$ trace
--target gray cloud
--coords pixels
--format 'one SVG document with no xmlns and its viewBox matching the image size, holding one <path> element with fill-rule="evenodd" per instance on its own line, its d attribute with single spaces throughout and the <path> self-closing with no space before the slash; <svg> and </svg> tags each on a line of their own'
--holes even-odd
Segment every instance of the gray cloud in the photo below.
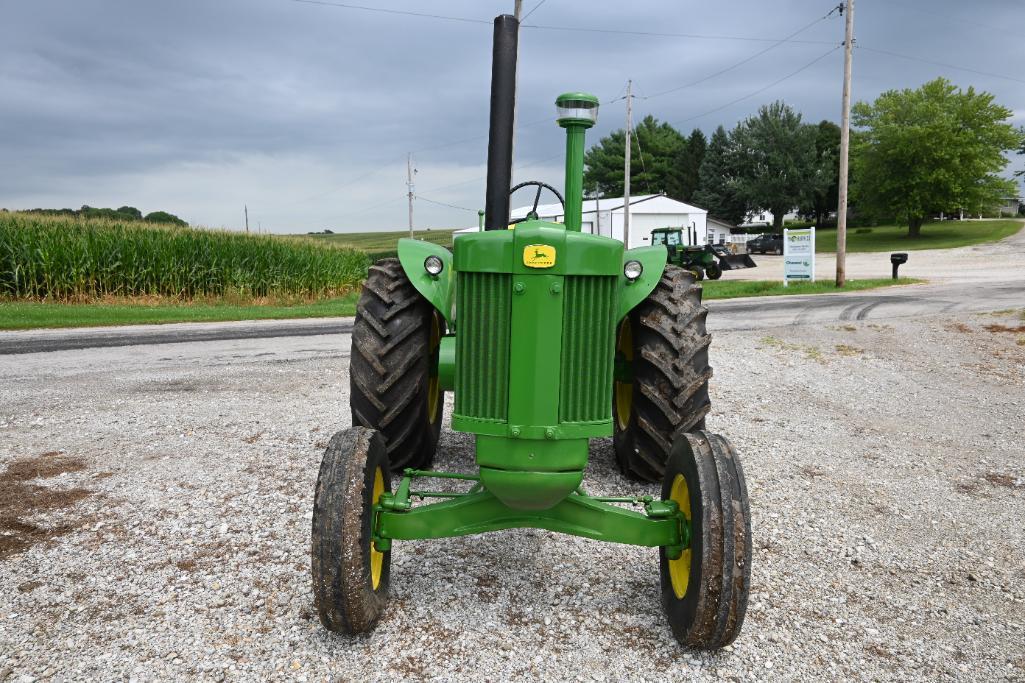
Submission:
<svg viewBox="0 0 1025 683">
<path fill-rule="evenodd" d="M 250 206 L 251 224 L 277 231 L 402 228 L 405 223 L 405 153 L 417 150 L 417 190 L 423 197 L 476 210 L 483 201 L 491 27 L 274 0 L 157 3 L 126 0 L 62 1 L 5 4 L 0 59 L 0 207 L 129 205 L 175 212 L 196 223 L 238 228 L 244 203 Z M 621 93 L 627 78 L 633 78 L 642 97 L 700 79 L 767 48 L 764 42 L 557 31 L 525 27 L 521 34 L 519 122 L 528 123 L 551 117 L 553 96 L 566 90 L 589 90 L 608 101 Z M 1025 16 L 1021 2 L 892 1 L 862 0 L 856 4 L 858 44 L 1021 79 L 1025 45 L 1013 39 Z M 690 88 L 635 103 L 638 118 L 650 113 L 685 130 L 731 125 L 777 97 L 800 109 L 808 121 L 839 118 L 841 50 L 769 90 L 701 117 L 798 69 L 829 49 L 829 44 L 786 43 L 737 68 Z M 531 24 L 779 38 L 829 12 L 835 2 L 798 0 L 776 2 L 684 3 L 675 2 L 591 3 L 549 0 L 526 22 Z M 865 51 L 855 52 L 854 98 L 869 99 L 889 88 L 913 87 L 939 75 L 992 92 L 1025 125 L 1025 88 L 1018 82 Z M 553 123 L 523 126 L 517 136 L 517 178 L 541 178 L 561 185 L 562 133 Z M 512 2 L 382 0 L 379 6 L 487 19 L 511 8 Z M 449 227 L 475 223 L 474 213 L 418 201 L 417 226 Z M 843 22 L 835 15 L 800 34 L 798 39 L 840 43 Z M 604 105 L 592 140 L 624 124 L 621 101 Z"/>
</svg>

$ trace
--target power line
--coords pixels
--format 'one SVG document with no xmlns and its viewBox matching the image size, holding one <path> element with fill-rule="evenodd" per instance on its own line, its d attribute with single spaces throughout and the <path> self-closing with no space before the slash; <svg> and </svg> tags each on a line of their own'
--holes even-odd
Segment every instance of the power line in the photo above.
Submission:
<svg viewBox="0 0 1025 683">
<path fill-rule="evenodd" d="M 522 17 L 521 22 L 526 20 L 529 16 L 546 2 L 546 0 L 540 0 L 527 14 Z"/>
<path fill-rule="evenodd" d="M 521 24 L 519 28 L 525 28 L 554 31 L 583 32 L 652 37 L 664 37 L 687 38 L 705 40 L 724 40 L 758 42 L 777 42 L 778 39 L 762 37 L 661 32 L 642 31 L 549 25 Z M 362 11 L 466 23 L 491 25 L 493 21 L 468 17 L 435 14 L 343 3 L 326 0 L 291 0 L 294 2 Z M 829 44 L 828 41 L 798 40 L 789 40 L 785 42 L 816 44 Z"/>
<path fill-rule="evenodd" d="M 393 205 L 401 198 L 397 196 L 380 201 L 345 214 L 342 218 L 343 219 L 363 214 L 386 205 Z M 467 180 L 440 187 L 431 188 L 426 191 L 432 193 L 455 187 L 485 180 L 487 176 L 479 176 L 474 178 Z M 557 154 L 553 156 L 526 164 L 517 169 L 522 172 L 524 169 L 543 164 L 554 159 L 562 156 L 562 154 Z M 401 195 L 402 200 L 406 200 L 406 194 Z M 464 207 L 454 207 L 457 208 L 464 209 Z"/>
<path fill-rule="evenodd" d="M 396 15 L 412 16 L 416 17 L 467 23 L 484 24 L 491 25 L 493 21 L 466 17 L 460 17 L 408 11 L 335 2 L 330 2 L 326 0 L 292 0 L 301 3 L 326 6 Z"/>
<path fill-rule="evenodd" d="M 876 53 L 918 62 L 964 71 L 981 75 L 1003 79 L 1020 83 L 1025 83 L 1025 79 L 979 70 L 972 68 L 959 66 L 947 63 L 939 62 L 882 49 L 867 47 L 861 44 L 855 43 L 855 49 L 863 50 Z"/>
<path fill-rule="evenodd" d="M 681 120 L 674 125 L 678 126 L 681 124 L 701 118 L 709 114 L 720 111 L 763 92 L 793 77 L 811 67 L 823 59 L 842 47 L 842 45 L 835 45 L 833 48 L 817 57 L 796 70 L 783 77 L 778 79 L 767 85 L 727 103 L 694 116 L 689 117 Z"/>
<path fill-rule="evenodd" d="M 424 197 L 421 195 L 417 195 L 415 200 L 422 201 L 426 201 L 426 202 L 450 208 L 457 209 L 474 213 L 477 213 L 477 210 L 464 207 L 434 200 Z"/>
<path fill-rule="evenodd" d="M 527 24 L 520 27 L 527 28 L 556 31 L 597 33 L 649 37 L 661 37 L 684 38 L 703 40 L 717 40 L 755 42 L 765 42 L 774 43 L 781 39 L 746 36 L 666 32 L 639 31 L 635 30 L 613 29 Z M 782 42 L 809 44 L 833 44 L 829 41 L 783 39 Z"/>
<path fill-rule="evenodd" d="M 826 20 L 837 10 L 835 8 L 828 13 L 818 18 L 765 48 L 744 59 L 729 66 L 692 82 L 645 96 L 640 99 L 651 99 L 675 92 L 695 86 L 733 70 L 761 56 L 787 42 L 793 37 Z"/>
</svg>

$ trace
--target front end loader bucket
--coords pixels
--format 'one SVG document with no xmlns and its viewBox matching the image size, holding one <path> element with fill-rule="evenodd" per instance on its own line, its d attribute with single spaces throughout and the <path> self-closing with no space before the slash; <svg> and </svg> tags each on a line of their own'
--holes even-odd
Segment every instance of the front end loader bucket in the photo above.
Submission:
<svg viewBox="0 0 1025 683">
<path fill-rule="evenodd" d="M 716 253 L 722 270 L 735 270 L 758 267 L 753 258 L 748 254 L 728 254 Z"/>
</svg>

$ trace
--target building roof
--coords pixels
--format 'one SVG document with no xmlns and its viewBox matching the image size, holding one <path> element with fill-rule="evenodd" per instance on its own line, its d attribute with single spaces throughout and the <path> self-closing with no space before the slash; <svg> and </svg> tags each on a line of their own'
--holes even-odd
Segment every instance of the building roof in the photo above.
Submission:
<svg viewBox="0 0 1025 683">
<path fill-rule="evenodd" d="M 632 196 L 630 202 L 630 214 L 664 214 L 668 215 L 689 214 L 707 214 L 707 210 L 675 200 L 660 194 L 651 194 L 647 195 Z M 599 200 L 583 200 L 583 213 L 585 217 L 589 214 L 593 214 L 598 210 L 622 213 L 625 199 L 620 198 L 603 198 Z M 563 209 L 560 203 L 538 205 L 538 214 L 541 219 L 548 219 L 563 216 Z M 515 208 L 511 212 L 511 218 L 515 219 L 524 217 L 533 208 L 529 205 Z"/>
<path fill-rule="evenodd" d="M 678 201 L 661 194 L 630 196 L 630 211 L 631 215 L 644 214 L 655 215 L 708 214 L 707 210 Z M 624 198 L 604 198 L 597 200 L 590 199 L 582 202 L 584 221 L 592 220 L 597 210 L 604 212 L 609 211 L 615 214 L 623 214 Z M 541 220 L 552 220 L 563 217 L 565 211 L 560 203 L 538 205 L 537 211 Z M 524 218 L 531 209 L 531 205 L 514 208 L 509 213 L 512 220 Z M 476 226 L 454 231 L 458 233 L 476 232 L 479 228 Z"/>
<path fill-rule="evenodd" d="M 708 225 L 723 229 L 731 230 L 739 227 L 723 219 L 710 215 L 706 219 Z"/>
</svg>

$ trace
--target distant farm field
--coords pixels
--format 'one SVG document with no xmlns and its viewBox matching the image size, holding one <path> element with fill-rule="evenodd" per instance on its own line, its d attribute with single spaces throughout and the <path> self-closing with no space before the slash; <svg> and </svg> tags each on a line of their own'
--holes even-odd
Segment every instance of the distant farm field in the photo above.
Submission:
<svg viewBox="0 0 1025 683">
<path fill-rule="evenodd" d="M 373 260 L 393 255 L 397 248 L 398 239 L 410 237 L 409 231 L 391 231 L 389 232 L 369 232 L 318 234 L 296 236 L 300 240 L 308 240 L 313 243 L 357 249 L 367 252 Z M 454 230 L 422 230 L 413 232 L 413 238 L 420 240 L 435 243 L 450 249 L 452 248 Z"/>
<path fill-rule="evenodd" d="M 212 230 L 150 225 L 128 221 L 90 220 L 0 212 L 0 298 L 10 300 L 80 301 L 108 297 L 166 297 L 183 301 L 230 296 L 236 299 L 274 297 L 312 298 L 340 296 L 356 287 L 364 278 L 370 260 L 361 250 L 326 247 L 312 243 Z"/>
</svg>

